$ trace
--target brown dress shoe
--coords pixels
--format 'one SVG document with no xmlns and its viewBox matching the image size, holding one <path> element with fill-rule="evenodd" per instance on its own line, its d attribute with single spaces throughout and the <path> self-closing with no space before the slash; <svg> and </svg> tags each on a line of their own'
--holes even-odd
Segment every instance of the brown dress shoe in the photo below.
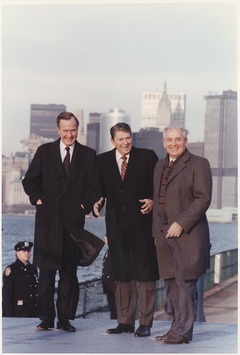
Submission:
<svg viewBox="0 0 240 355">
<path fill-rule="evenodd" d="M 171 331 L 173 330 L 169 330 L 168 332 L 160 336 L 157 336 L 155 339 L 158 341 L 164 341 L 164 339 L 167 339 L 172 336 L 170 335 L 175 332 Z"/>
<path fill-rule="evenodd" d="M 167 337 L 162 340 L 163 343 L 170 344 L 187 344 L 189 343 L 189 339 L 181 335 L 176 333 L 173 330 L 169 337 Z"/>
</svg>

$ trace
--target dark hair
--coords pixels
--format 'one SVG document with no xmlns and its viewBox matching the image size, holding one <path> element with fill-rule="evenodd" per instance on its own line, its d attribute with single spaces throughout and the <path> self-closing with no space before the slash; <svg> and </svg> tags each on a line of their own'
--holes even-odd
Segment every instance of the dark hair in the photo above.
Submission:
<svg viewBox="0 0 240 355">
<path fill-rule="evenodd" d="M 74 118 L 76 122 L 77 126 L 78 129 L 79 125 L 79 121 L 75 115 L 73 113 L 64 111 L 65 112 L 61 112 L 57 117 L 57 126 L 59 129 L 60 123 L 60 121 L 63 120 L 71 120 L 69 119 Z"/>
<path fill-rule="evenodd" d="M 121 123 L 118 123 L 111 127 L 110 130 L 111 139 L 113 140 L 115 136 L 116 132 L 121 131 L 128 133 L 132 136 L 132 132 L 130 127 L 127 123 L 123 122 L 119 122 Z"/>
</svg>

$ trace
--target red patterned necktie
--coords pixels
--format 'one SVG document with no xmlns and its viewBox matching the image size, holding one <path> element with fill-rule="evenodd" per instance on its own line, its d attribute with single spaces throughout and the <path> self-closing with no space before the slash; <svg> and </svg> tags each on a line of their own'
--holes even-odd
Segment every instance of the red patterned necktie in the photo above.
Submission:
<svg viewBox="0 0 240 355">
<path fill-rule="evenodd" d="M 125 172 L 126 174 L 127 164 L 127 158 L 126 156 L 122 156 L 121 159 L 123 160 L 121 166 L 121 176 L 122 180 L 124 180 Z"/>
</svg>

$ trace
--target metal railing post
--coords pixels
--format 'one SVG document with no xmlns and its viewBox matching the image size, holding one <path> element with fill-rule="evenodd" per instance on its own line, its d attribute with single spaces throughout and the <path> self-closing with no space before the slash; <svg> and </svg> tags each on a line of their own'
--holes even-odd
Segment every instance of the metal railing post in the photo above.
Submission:
<svg viewBox="0 0 240 355">
<path fill-rule="evenodd" d="M 199 279 L 197 285 L 197 320 L 195 321 L 200 322 L 206 322 L 206 320 L 204 310 L 204 301 L 203 303 L 204 295 L 204 275 L 202 275 Z"/>
</svg>

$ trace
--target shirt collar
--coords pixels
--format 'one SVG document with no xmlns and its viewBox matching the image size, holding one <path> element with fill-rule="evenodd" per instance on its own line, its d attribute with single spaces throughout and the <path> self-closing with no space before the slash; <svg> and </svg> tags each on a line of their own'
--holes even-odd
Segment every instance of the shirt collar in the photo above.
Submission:
<svg viewBox="0 0 240 355">
<path fill-rule="evenodd" d="M 122 156 L 116 148 L 116 159 L 118 163 L 121 159 L 122 157 Z M 126 155 L 127 159 L 127 163 L 129 158 L 130 153 Z"/>
<path fill-rule="evenodd" d="M 64 154 L 66 146 L 62 141 L 61 139 L 60 141 L 60 149 L 61 153 L 63 153 Z M 69 147 L 70 149 L 70 156 L 72 154 L 74 149 L 75 143 L 75 142 Z"/>
</svg>

